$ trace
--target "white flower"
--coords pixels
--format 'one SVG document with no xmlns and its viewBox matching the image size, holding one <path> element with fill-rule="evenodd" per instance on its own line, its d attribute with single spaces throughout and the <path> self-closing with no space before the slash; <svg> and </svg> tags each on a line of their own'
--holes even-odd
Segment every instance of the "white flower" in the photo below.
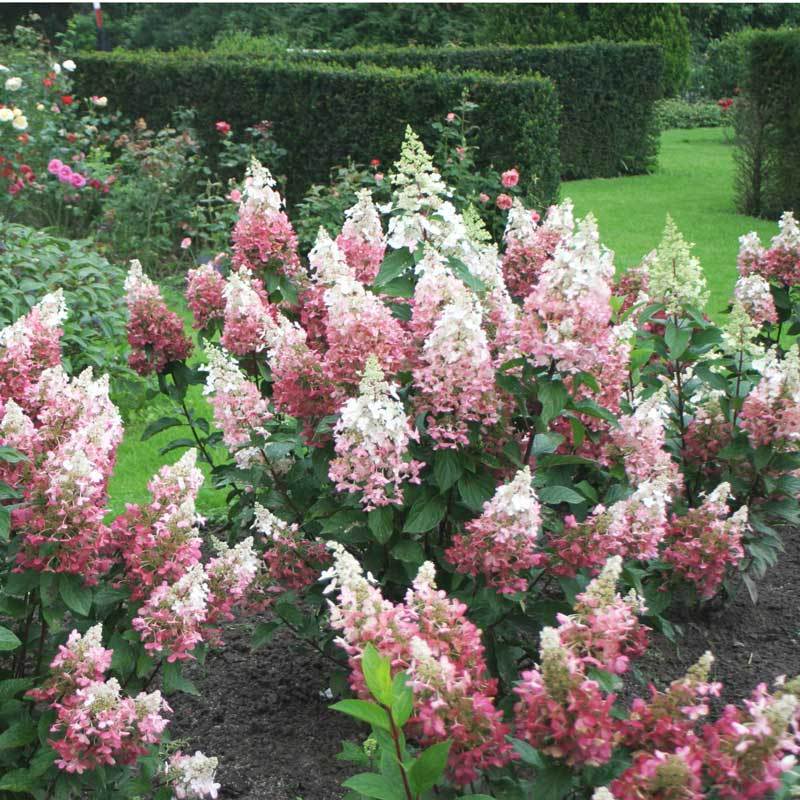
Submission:
<svg viewBox="0 0 800 800">
<path fill-rule="evenodd" d="M 699 260 L 690 253 L 694 245 L 686 242 L 671 217 L 668 215 L 665 229 L 654 259 L 649 264 L 650 293 L 654 301 L 664 303 L 669 313 L 681 314 L 687 306 L 702 310 L 708 299 L 709 294 L 705 277 Z"/>
<path fill-rule="evenodd" d="M 39 111 L 43 111 L 45 108 L 44 104 L 40 103 L 37 103 L 36 106 L 36 110 Z"/>
<path fill-rule="evenodd" d="M 23 115 L 19 115 L 21 116 L 16 116 L 12 122 L 12 127 L 19 131 L 23 131 L 27 129 L 28 125 L 27 118 Z"/>
<path fill-rule="evenodd" d="M 0 122 L 8 122 L 14 120 L 14 114 L 12 109 L 6 107 L 1 109 L 0 110 Z"/>
<path fill-rule="evenodd" d="M 10 70 L 9 68 L 2 64 L 0 64 L 0 72 L 9 72 Z"/>
<path fill-rule="evenodd" d="M 61 73 L 62 69 L 61 65 L 57 62 L 52 65 L 52 71 L 57 75 Z"/>
<path fill-rule="evenodd" d="M 93 104 L 97 107 L 103 108 L 108 105 L 108 98 L 105 96 L 93 96 L 91 99 Z"/>
<path fill-rule="evenodd" d="M 62 65 L 64 69 L 70 72 L 75 71 L 76 65 L 74 61 L 70 59 L 64 61 Z"/>
<path fill-rule="evenodd" d="M 8 91 L 17 91 L 22 88 L 23 83 L 21 77 L 12 77 L 5 80 L 5 89 Z"/>
</svg>

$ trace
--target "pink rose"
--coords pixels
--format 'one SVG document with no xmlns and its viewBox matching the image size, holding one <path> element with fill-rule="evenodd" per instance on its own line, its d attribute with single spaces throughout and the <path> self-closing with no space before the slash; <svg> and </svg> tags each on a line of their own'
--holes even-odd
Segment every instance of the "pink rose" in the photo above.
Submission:
<svg viewBox="0 0 800 800">
<path fill-rule="evenodd" d="M 230 124 L 225 121 L 218 121 L 215 126 L 217 131 L 222 135 L 226 136 L 231 132 L 231 128 Z"/>
<path fill-rule="evenodd" d="M 59 175 L 60 171 L 64 165 L 59 159 L 54 158 L 49 161 L 47 168 L 49 173 L 55 175 Z"/>
<path fill-rule="evenodd" d="M 192 243 L 192 239 L 190 237 L 186 237 L 181 240 L 180 246 L 184 251 L 190 247 Z"/>
<path fill-rule="evenodd" d="M 455 121 L 456 117 L 455 113 L 451 112 L 446 115 L 446 118 L 447 122 L 451 122 Z"/>
<path fill-rule="evenodd" d="M 531 218 L 534 223 L 538 223 L 540 219 L 540 216 L 537 211 L 535 211 L 535 210 L 531 212 Z"/>
<path fill-rule="evenodd" d="M 71 182 L 73 173 L 72 169 L 68 165 L 62 164 L 58 174 L 59 180 L 63 182 Z"/>
<path fill-rule="evenodd" d="M 74 172 L 71 177 L 70 181 L 73 187 L 78 188 L 83 188 L 86 184 L 86 179 L 82 174 Z"/>
<path fill-rule="evenodd" d="M 479 194 L 479 201 L 484 204 L 490 201 L 490 196 L 487 194 L 483 192 Z"/>
<path fill-rule="evenodd" d="M 237 189 L 233 189 L 227 196 L 231 202 L 236 203 L 240 202 L 241 198 L 241 192 Z"/>
<path fill-rule="evenodd" d="M 379 183 L 383 181 L 384 175 L 384 174 L 379 172 L 374 174 L 375 181 Z"/>
<path fill-rule="evenodd" d="M 510 169 L 502 173 L 501 180 L 503 187 L 510 188 L 516 186 L 519 181 L 519 172 L 515 169 Z"/>
<path fill-rule="evenodd" d="M 512 199 L 509 195 L 505 194 L 499 194 L 496 200 L 496 205 L 499 209 L 503 210 L 507 210 L 511 207 L 513 203 Z"/>
</svg>

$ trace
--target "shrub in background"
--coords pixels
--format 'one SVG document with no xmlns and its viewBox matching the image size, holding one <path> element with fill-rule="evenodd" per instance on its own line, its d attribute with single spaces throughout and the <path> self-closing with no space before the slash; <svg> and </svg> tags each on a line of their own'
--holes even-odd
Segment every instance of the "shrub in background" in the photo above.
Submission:
<svg viewBox="0 0 800 800">
<path fill-rule="evenodd" d="M 196 111 L 198 130 L 211 130 L 220 118 L 241 130 L 256 119 L 271 119 L 276 143 L 288 151 L 284 168 L 288 178 L 286 190 L 290 203 L 299 200 L 311 184 L 327 180 L 331 168 L 349 156 L 363 164 L 376 157 L 387 163 L 397 156 L 406 122 L 426 132 L 429 121 L 442 118 L 457 106 L 465 86 L 478 106 L 475 121 L 480 129 L 480 165 L 516 165 L 526 181 L 523 192 L 542 206 L 556 198 L 559 184 L 558 101 L 552 81 L 532 75 L 495 75 L 478 72 L 459 73 L 365 67 L 356 70 L 334 65 L 219 59 L 196 51 L 170 55 L 150 53 L 82 54 L 81 85 L 111 94 L 128 114 L 145 116 L 151 126 L 162 125 L 174 108 L 191 105 Z"/>
<path fill-rule="evenodd" d="M 583 42 L 595 39 L 603 39 L 620 42 L 631 41 L 647 41 L 659 45 L 664 55 L 664 92 L 671 97 L 683 88 L 689 73 L 690 36 L 681 8 L 677 4 L 662 3 L 631 5 L 617 3 L 599 4 L 546 4 L 502 5 L 493 7 L 487 15 L 483 41 L 495 43 L 544 44 L 555 42 Z"/>
<path fill-rule="evenodd" d="M 733 113 L 725 101 L 719 102 L 702 100 L 691 102 L 676 98 L 660 100 L 656 105 L 656 110 L 655 114 L 659 130 L 682 128 L 689 129 L 693 128 L 716 127 L 731 124 Z"/>
<path fill-rule="evenodd" d="M 445 71 L 481 70 L 499 74 L 516 73 L 542 73 L 555 83 L 561 108 L 560 145 L 562 176 L 566 178 L 610 177 L 622 173 L 647 171 L 654 163 L 659 145 L 653 119 L 653 103 L 662 96 L 664 61 L 658 46 L 639 43 L 594 42 L 582 44 L 527 47 L 498 46 L 469 48 L 356 48 L 345 51 L 305 52 L 296 56 L 354 66 L 362 62 L 387 67 L 414 68 L 426 65 Z"/>
<path fill-rule="evenodd" d="M 800 208 L 800 107 L 787 96 L 787 88 L 800 79 L 800 29 L 754 33 L 748 40 L 747 59 L 747 76 L 742 104 L 737 104 L 736 131 L 738 147 L 737 202 L 739 210 L 747 214 L 777 218 L 784 210 Z"/>
<path fill-rule="evenodd" d="M 28 312 L 43 295 L 60 289 L 71 312 L 65 323 L 62 341 L 64 365 L 78 373 L 88 366 L 114 374 L 127 371 L 120 353 L 125 324 L 124 305 L 120 298 L 123 287 L 125 271 L 104 258 L 90 241 L 65 239 L 18 224 L 9 223 L 0 218 L 0 295 L 3 299 L 0 309 L 0 326 L 10 325 L 14 320 Z"/>
</svg>

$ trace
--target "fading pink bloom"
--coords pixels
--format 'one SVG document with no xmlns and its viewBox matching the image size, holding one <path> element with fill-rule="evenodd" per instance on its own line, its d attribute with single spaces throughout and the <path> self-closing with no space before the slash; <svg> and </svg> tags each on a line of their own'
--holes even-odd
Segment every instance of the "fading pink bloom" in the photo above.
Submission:
<svg viewBox="0 0 800 800">
<path fill-rule="evenodd" d="M 502 172 L 501 181 L 502 185 L 507 188 L 511 188 L 517 185 L 519 181 L 519 172 L 515 169 L 510 169 Z"/>
</svg>

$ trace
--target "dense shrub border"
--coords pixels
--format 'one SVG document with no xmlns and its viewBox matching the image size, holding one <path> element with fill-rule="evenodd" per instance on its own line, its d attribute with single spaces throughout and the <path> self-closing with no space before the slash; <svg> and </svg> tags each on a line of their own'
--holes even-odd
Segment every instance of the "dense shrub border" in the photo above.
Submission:
<svg viewBox="0 0 800 800">
<path fill-rule="evenodd" d="M 314 58 L 355 66 L 360 63 L 371 63 L 384 67 L 412 68 L 427 65 L 439 70 L 479 70 L 495 73 L 540 73 L 555 81 L 561 104 L 561 150 L 562 178 L 610 177 L 622 173 L 642 173 L 651 167 L 657 154 L 657 129 L 654 124 L 654 104 L 661 97 L 664 67 L 662 52 L 658 46 L 645 43 L 599 42 L 541 46 L 499 46 L 476 48 L 368 48 L 314 53 Z"/>
<path fill-rule="evenodd" d="M 299 199 L 311 183 L 326 181 L 333 166 L 343 163 L 347 156 L 364 163 L 376 157 L 387 163 L 397 157 L 407 123 L 424 133 L 430 131 L 430 121 L 442 118 L 457 105 L 466 87 L 478 107 L 473 119 L 479 128 L 480 166 L 492 163 L 501 168 L 517 166 L 530 201 L 543 206 L 556 200 L 559 186 L 559 106 L 555 88 L 551 80 L 533 75 L 496 75 L 483 72 L 437 72 L 432 69 L 405 70 L 362 67 L 357 70 L 339 65 L 224 59 L 189 50 L 173 54 L 137 53 L 82 53 L 80 85 L 109 96 L 125 113 L 145 116 L 150 125 L 164 124 L 175 107 L 192 106 L 197 112 L 197 130 L 214 132 L 214 123 L 222 118 L 240 129 L 261 118 L 273 121 L 275 140 L 289 151 L 285 171 L 290 177 L 286 192 L 290 203 Z"/>
<path fill-rule="evenodd" d="M 749 41 L 747 78 L 742 102 L 737 103 L 738 185 L 738 204 L 741 212 L 775 218 L 785 209 L 800 209 L 800 109 L 786 90 L 800 79 L 800 29 L 755 33 Z"/>
</svg>

